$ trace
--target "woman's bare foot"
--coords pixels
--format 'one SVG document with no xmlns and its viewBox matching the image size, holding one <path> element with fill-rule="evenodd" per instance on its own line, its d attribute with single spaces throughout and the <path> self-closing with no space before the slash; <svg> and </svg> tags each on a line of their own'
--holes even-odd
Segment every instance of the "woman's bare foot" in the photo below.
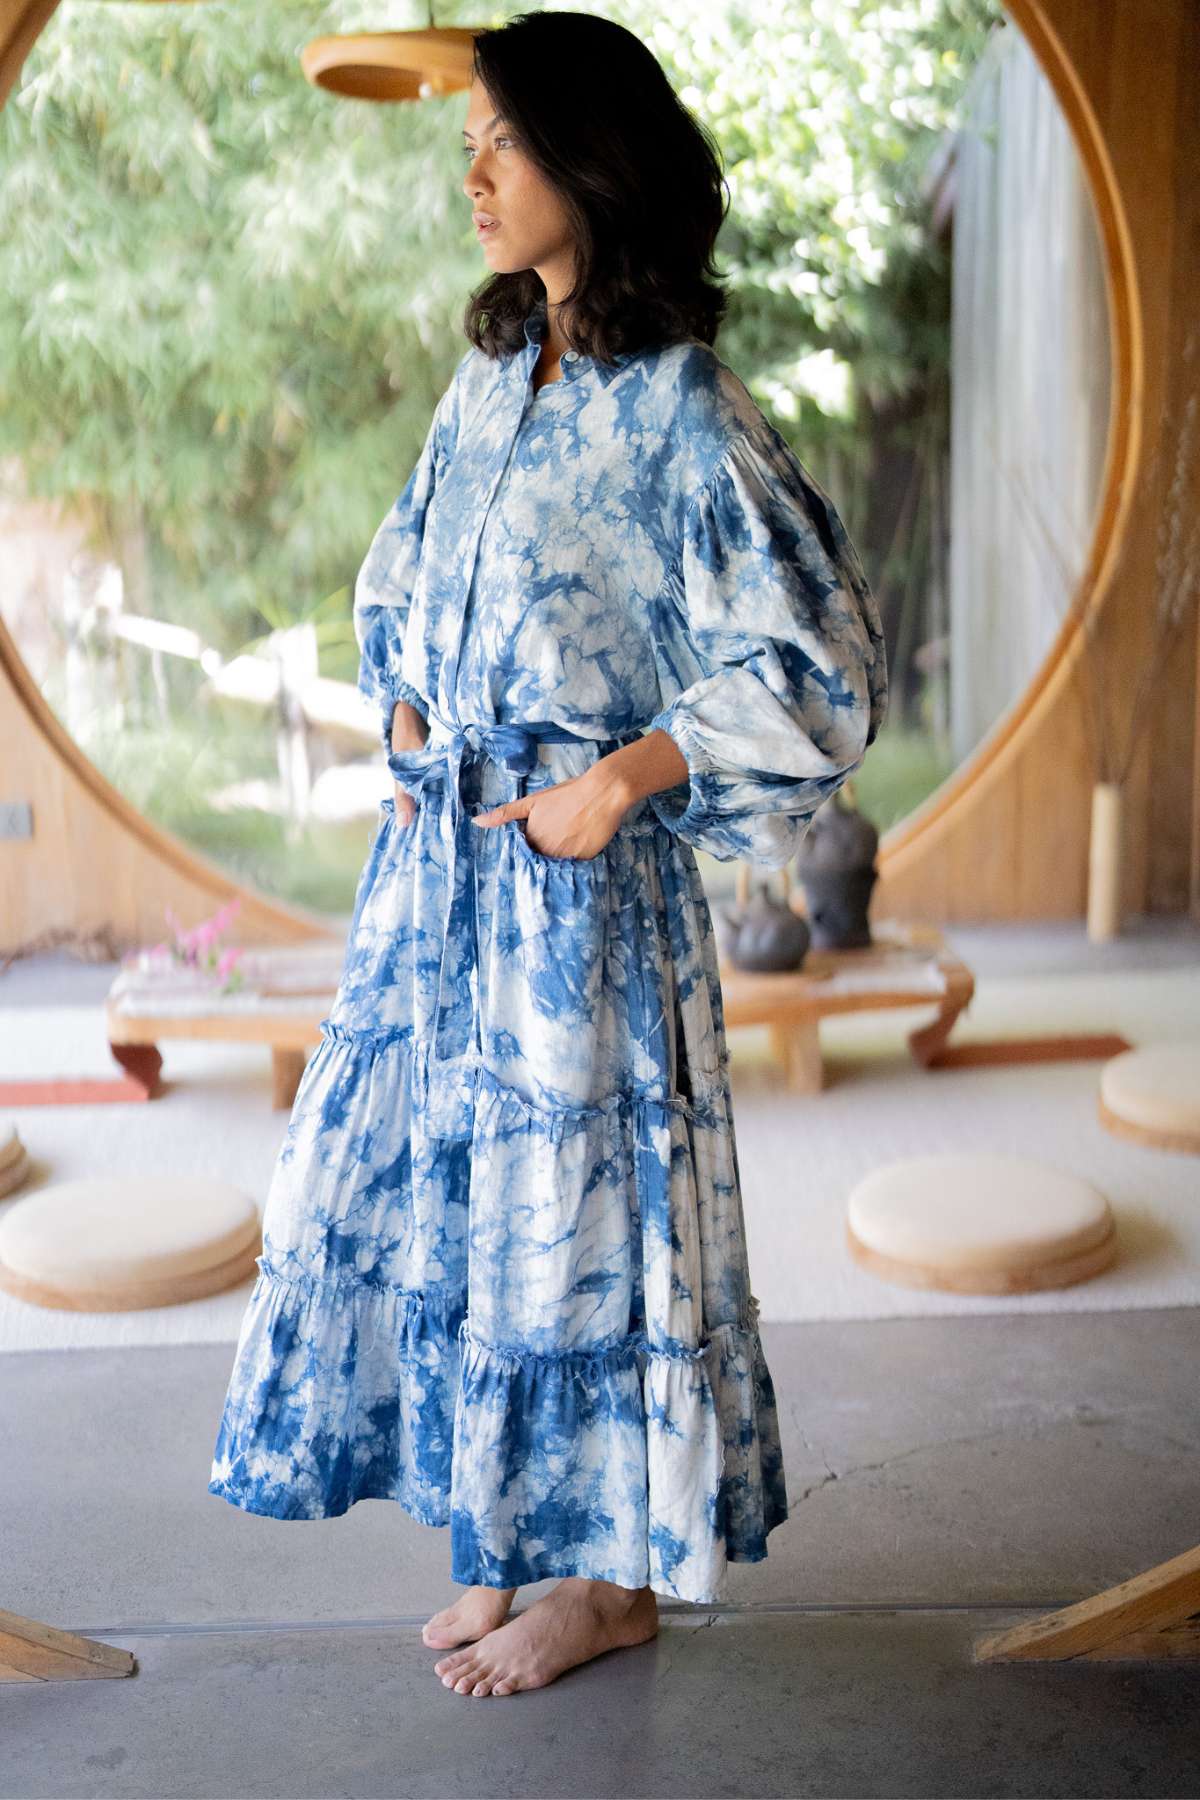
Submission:
<svg viewBox="0 0 1200 1800">
<path fill-rule="evenodd" d="M 446 1687 L 471 1696 L 502 1695 L 546 1685 L 567 1669 L 612 1648 L 636 1645 L 657 1635 L 658 1628 L 657 1602 L 652 1588 L 629 1589 L 606 1581 L 567 1577 L 512 1620 L 490 1631 L 475 1644 L 439 1659 L 433 1667 Z"/>
<path fill-rule="evenodd" d="M 422 1629 L 423 1640 L 428 1646 L 441 1649 L 472 1642 L 489 1633 L 504 1621 L 517 1591 L 516 1587 L 500 1589 L 479 1585 L 469 1587 L 455 1602 L 431 1616 Z"/>
</svg>

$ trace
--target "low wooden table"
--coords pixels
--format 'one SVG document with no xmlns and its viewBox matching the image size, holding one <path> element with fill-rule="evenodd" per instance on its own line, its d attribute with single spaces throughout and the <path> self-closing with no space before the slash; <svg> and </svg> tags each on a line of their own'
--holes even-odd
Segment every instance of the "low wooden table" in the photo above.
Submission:
<svg viewBox="0 0 1200 1800">
<path fill-rule="evenodd" d="M 343 942 L 295 948 L 252 950 L 245 954 L 246 987 L 228 995 L 198 984 L 189 988 L 168 973 L 162 980 L 146 973 L 124 968 L 115 980 L 106 1001 L 107 1034 L 113 1057 L 152 1093 L 163 1061 L 156 1045 L 167 1037 L 262 1043 L 271 1049 L 274 1108 L 291 1107 L 307 1058 L 320 1039 L 319 1025 L 333 1007 L 345 953 Z"/>
<path fill-rule="evenodd" d="M 791 1091 L 806 1094 L 820 1092 L 825 1082 L 819 1034 L 820 1019 L 834 1014 L 935 1004 L 937 1018 L 907 1035 L 912 1054 L 926 1067 L 935 1063 L 956 1020 L 974 995 L 974 974 L 946 945 L 937 927 L 886 920 L 872 924 L 873 944 L 864 948 L 838 951 L 810 949 L 800 970 L 790 973 L 747 973 L 722 960 L 720 970 L 726 1025 L 768 1024 L 774 1052 L 782 1063 Z"/>
<path fill-rule="evenodd" d="M 935 1063 L 956 1020 L 974 995 L 974 975 L 947 946 L 935 927 L 884 921 L 872 926 L 875 942 L 861 949 L 836 951 L 811 950 L 796 973 L 751 974 L 720 963 L 726 1025 L 768 1024 L 774 1048 L 793 1092 L 811 1094 L 825 1086 L 818 1027 L 822 1018 L 836 1013 L 935 1004 L 937 1018 L 908 1034 L 911 1051 L 926 1067 Z M 163 1061 L 156 1045 L 163 1039 L 182 1038 L 264 1043 L 271 1050 L 274 1108 L 291 1107 L 310 1051 L 320 1040 L 319 1026 L 333 1006 L 344 957 L 343 943 L 247 953 L 248 987 L 226 996 L 200 986 L 183 991 L 123 969 L 105 1002 L 108 1036 L 113 1057 L 152 1093 Z"/>
</svg>

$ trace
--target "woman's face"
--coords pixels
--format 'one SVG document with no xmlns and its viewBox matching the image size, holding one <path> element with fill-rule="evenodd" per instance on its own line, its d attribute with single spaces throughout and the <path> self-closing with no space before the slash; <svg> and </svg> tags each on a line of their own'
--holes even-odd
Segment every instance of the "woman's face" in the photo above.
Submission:
<svg viewBox="0 0 1200 1800">
<path fill-rule="evenodd" d="M 565 211 L 554 190 L 525 155 L 520 144 L 497 112 L 478 76 L 471 84 L 463 137 L 466 172 L 463 188 L 475 215 L 487 215 L 498 222 L 477 237 L 490 268 L 497 273 L 511 273 L 533 268 L 541 274 L 548 292 L 569 278 L 571 240 Z M 484 221 L 475 217 L 476 230 Z"/>
</svg>

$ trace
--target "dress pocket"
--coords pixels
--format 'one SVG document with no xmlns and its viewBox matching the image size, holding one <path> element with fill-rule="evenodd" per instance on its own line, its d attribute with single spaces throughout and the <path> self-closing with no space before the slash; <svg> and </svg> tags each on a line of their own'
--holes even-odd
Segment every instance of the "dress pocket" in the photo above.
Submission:
<svg viewBox="0 0 1200 1800">
<path fill-rule="evenodd" d="M 534 847 L 528 840 L 525 818 L 508 821 L 519 849 L 534 865 L 542 865 L 552 869 L 562 866 L 587 868 L 604 861 L 604 849 L 593 858 L 578 858 L 558 856 L 543 852 Z"/>
<path fill-rule="evenodd" d="M 514 902 L 522 968 L 535 1013 L 560 1028 L 571 1030 L 595 1025 L 602 993 L 610 913 L 610 865 L 605 850 L 590 858 L 557 857 L 539 851 L 527 841 L 522 819 L 510 822 L 514 846 Z"/>
<path fill-rule="evenodd" d="M 496 853 L 488 863 L 481 890 L 485 1057 L 490 1072 L 544 1108 L 593 1107 L 629 1091 L 641 1080 L 646 1060 L 642 1047 L 644 986 L 629 917 L 633 902 L 632 862 L 623 845 L 612 840 L 595 858 L 554 857 L 535 849 L 524 836 L 522 820 L 498 827 Z"/>
</svg>

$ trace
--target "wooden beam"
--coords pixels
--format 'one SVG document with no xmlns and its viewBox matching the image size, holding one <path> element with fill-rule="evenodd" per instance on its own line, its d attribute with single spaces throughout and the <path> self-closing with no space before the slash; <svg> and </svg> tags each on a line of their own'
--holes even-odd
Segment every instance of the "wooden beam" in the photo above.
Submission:
<svg viewBox="0 0 1200 1800">
<path fill-rule="evenodd" d="M 132 1675 L 137 1665 L 132 1653 L 100 1641 L 55 1628 L 39 1621 L 0 1608 L 0 1683 L 112 1678 Z"/>
<path fill-rule="evenodd" d="M 1066 1608 L 977 1641 L 973 1661 L 980 1662 L 1012 1661 L 1197 1659 L 1200 1655 L 1200 1549 L 1199 1545 L 1139 1575 Z"/>
</svg>

